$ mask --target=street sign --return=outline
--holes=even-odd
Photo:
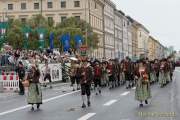
[[[87,53],[88,47],[84,45],[80,47],[80,52],[81,56],[87,56]]]

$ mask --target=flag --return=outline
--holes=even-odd
[[[64,49],[64,51],[68,51],[70,48],[70,35],[69,34],[65,34],[61,36],[61,41],[63,45]]]
[[[50,48],[51,50],[54,49],[54,33],[52,32],[51,31],[49,39],[50,43]]]
[[[76,44],[76,48],[80,48],[82,45],[83,39],[80,35],[76,35],[74,38]]]

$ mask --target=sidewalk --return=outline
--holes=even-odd
[[[21,96],[17,93],[19,92],[15,92],[11,91],[13,92],[8,91],[4,91],[6,92],[0,93],[0,102],[3,100],[14,98],[19,97]],[[62,87],[60,88],[65,90],[64,91],[71,89],[70,84],[71,83],[53,83],[52,85],[54,90],[55,89],[59,89],[57,88]],[[46,87],[42,87],[42,89],[43,91],[48,90],[53,90],[51,89],[50,89],[49,85]]]

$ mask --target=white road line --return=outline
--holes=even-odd
[[[103,105],[105,106],[109,106],[115,103],[116,102],[118,101],[116,100],[112,100],[108,101],[108,102]]]
[[[79,120],[87,120],[95,115],[97,113],[89,113],[85,115],[78,119]]]
[[[180,70],[175,70],[175,72],[180,72]]]
[[[16,108],[3,112],[0,113],[0,117],[1,116],[11,113],[25,109],[31,106],[32,105],[25,105],[27,106],[23,106]],[[63,97],[69,95],[79,92],[80,91],[74,91],[76,92],[72,92],[61,95],[47,99],[43,100],[43,104],[44,103],[58,99]]]
[[[128,91],[123,93],[122,92],[121,96],[124,96],[129,94],[131,92]]]
[[[137,88],[135,87],[131,88],[134,90]]]

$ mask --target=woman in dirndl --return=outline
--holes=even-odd
[[[135,76],[137,80],[136,85],[135,95],[135,99],[139,101],[140,102],[139,106],[142,107],[143,107],[143,101],[145,101],[145,104],[148,104],[148,99],[151,98],[150,82],[148,77],[146,65],[145,61],[141,60],[140,59],[138,66],[138,68],[136,70],[136,74]]]
[[[37,106],[37,110],[41,109],[40,108],[41,103],[42,105],[42,93],[40,84],[39,80],[40,76],[40,70],[39,70],[37,65],[33,65],[31,69],[28,74],[27,79],[28,79],[30,84],[29,83],[28,93],[27,100],[28,104],[31,104],[32,105],[31,110],[34,111],[34,104],[38,105]]]
[[[150,82],[151,84],[155,83],[155,78],[156,74],[154,68],[154,61],[151,61],[150,64]]]
[[[161,88],[165,86],[166,84],[166,76],[165,78],[166,74],[165,76],[166,71],[165,73],[166,69],[166,61],[167,60],[163,59],[162,58],[160,66],[159,79],[159,84]]]

